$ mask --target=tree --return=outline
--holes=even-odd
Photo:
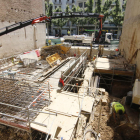
[[[85,12],[90,13],[94,12],[93,11],[94,0],[88,0],[86,3],[86,5]]]
[[[71,26],[77,23],[77,18],[72,18],[70,19],[71,21]],[[72,12],[77,12],[77,9],[75,5],[72,7]]]
[[[112,3],[112,0],[106,0],[103,7],[102,6],[102,10],[101,13],[104,14],[103,23],[110,15],[110,10],[109,9]]]
[[[102,11],[102,0],[97,0],[97,6],[95,10],[95,12],[100,14]]]
[[[85,22],[87,21],[86,18],[81,17],[77,17],[79,18],[75,18],[77,19],[75,23],[78,25],[78,36],[79,34],[79,26],[82,25],[82,26],[87,23]],[[83,12],[83,9],[82,9],[78,6],[77,5],[76,12],[80,12],[78,13]]]
[[[53,10],[53,3],[49,3],[47,2],[45,3],[46,9],[46,15],[47,17],[52,16]],[[52,29],[51,28],[51,21],[48,28],[48,22],[47,25],[47,33],[49,37],[49,29]],[[50,31],[51,31],[52,30],[50,30]]]
[[[67,5],[65,11],[67,14],[68,15],[70,15],[70,12],[72,12],[69,6],[70,5]],[[66,18],[65,20],[67,23],[71,21],[71,19],[70,18]],[[71,34],[71,26],[73,25],[70,25],[70,36]],[[71,23],[70,22],[70,24],[71,24]]]
[[[57,26],[57,29],[59,30],[59,34],[61,37],[61,33],[62,27],[66,24],[66,20],[63,18],[59,19],[58,17],[57,19],[53,19],[52,21],[55,26]],[[62,12],[61,8],[58,8],[53,11],[55,12]],[[58,13],[58,15],[61,15],[61,13]]]
[[[49,16],[47,17],[52,16],[53,10],[53,3],[46,3],[46,16]]]
[[[103,7],[102,4],[102,0],[97,0],[97,4],[95,8],[94,13],[97,13],[105,15],[104,16],[103,20],[102,18],[102,23],[110,16],[110,12],[109,9],[112,3],[112,0],[105,0]],[[93,22],[95,26],[95,30],[96,32],[96,27],[99,23],[99,20],[94,18],[92,22]]]
[[[124,16],[121,10],[119,0],[115,0],[115,7],[112,9],[111,13],[112,19],[110,19],[110,22],[114,24],[114,25],[118,27],[118,32],[119,30],[119,26],[122,26],[123,21],[124,17]],[[117,37],[118,39],[118,35],[117,33]]]
[[[111,22],[117,26],[123,25],[122,24],[123,20],[123,16],[120,6],[119,0],[115,0],[115,5],[111,12],[112,20],[110,20]]]

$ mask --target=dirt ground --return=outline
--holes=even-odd
[[[108,95],[108,93],[104,93],[106,94],[103,97],[103,99],[107,99],[107,103],[102,104],[100,122],[99,131],[100,135],[100,139],[98,140],[140,140],[140,138],[139,131],[131,128],[126,125],[123,125],[119,127],[116,127],[119,125],[114,123],[113,118],[112,121],[108,122],[108,116],[110,108],[110,103],[113,101],[119,101],[120,99]],[[7,126],[0,125],[0,140],[29,140],[29,136],[26,132],[19,130],[14,129],[10,127],[5,127]],[[87,129],[92,129],[96,132],[98,132],[99,115],[100,109],[100,102],[96,107],[94,114],[94,119],[89,121],[90,126],[91,127]],[[84,126],[80,129],[79,128],[79,133],[77,136],[76,140],[83,140],[83,130],[85,129],[88,124],[86,124],[87,118],[89,118],[85,115],[82,115],[81,120],[82,125],[80,126]],[[87,140],[94,140],[94,136],[88,136],[84,139]],[[39,140],[40,136],[41,135],[37,135],[36,140]],[[90,133],[86,134],[89,135],[89,134]],[[35,136],[35,134],[32,135]]]
[[[116,125],[112,119],[111,122],[108,123],[108,120],[109,108],[110,110],[109,106],[112,101],[116,101],[120,100],[119,98],[115,98],[115,97],[108,96],[108,103],[106,105],[102,105],[101,116],[100,120],[100,124],[99,131],[101,135],[101,140],[140,140],[140,138],[139,131],[135,130],[134,130],[126,125],[123,125],[119,127],[116,127],[120,125],[117,124]],[[94,116],[94,120],[92,122],[92,126],[93,130],[98,131],[98,122],[99,118],[100,104],[98,104],[96,108],[95,114]]]

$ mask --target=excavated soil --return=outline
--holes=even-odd
[[[118,128],[119,124],[115,124],[113,120],[111,119],[110,123],[109,121],[108,123],[108,116],[110,107],[109,106],[112,101],[118,101],[121,99],[109,96],[108,97],[108,103],[106,105],[102,105],[101,116],[100,120],[100,124],[99,131],[101,135],[100,134],[100,139],[103,140],[140,140],[140,138],[139,131],[135,130],[134,130],[126,125],[123,125],[119,127]],[[96,130],[94,131],[98,132],[98,122],[99,118],[100,104],[98,104],[96,108],[95,114],[94,116],[94,120],[90,122],[92,122],[92,126],[93,130]]]

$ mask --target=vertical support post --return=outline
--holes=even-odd
[[[49,46],[49,30],[48,21],[47,23],[47,34],[48,42],[47,42]]]
[[[90,48],[91,46],[90,53],[90,57],[89,58],[91,63],[91,59],[92,51],[92,43],[91,41]]]
[[[28,115],[30,115],[29,111],[29,107],[27,110],[28,120],[29,126],[29,130],[30,136],[29,134],[30,140],[32,140],[31,128],[30,123],[30,116]]]
[[[77,91],[78,95],[79,107],[79,111],[80,109],[80,103],[78,90],[78,83],[76,83]]]
[[[100,122],[101,115],[102,105],[102,99],[100,99],[100,109],[99,116],[98,127],[97,136],[99,134]]]
[[[49,106],[50,104],[50,85],[48,81],[48,85],[49,95]]]

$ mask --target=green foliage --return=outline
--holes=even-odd
[[[94,12],[93,11],[93,8],[94,0],[88,0],[86,3],[87,8],[86,6],[85,11],[85,12],[90,13]]]
[[[86,25],[86,18],[80,17],[78,17],[76,21],[76,22],[78,25],[82,25],[82,27],[85,23]],[[77,5],[76,12],[83,12],[83,9],[82,9],[78,6]]]
[[[67,5],[65,11],[67,14],[68,15],[70,15],[69,11],[70,12],[72,12],[69,6],[70,5]],[[67,22],[70,21],[70,18],[65,18],[66,23]]]
[[[88,0],[86,3],[87,8],[86,6],[85,11],[87,13],[93,13],[93,10],[94,0]],[[89,22],[87,23],[92,24],[93,24],[93,18],[89,17],[88,18],[84,18],[85,23]],[[84,22],[83,21],[83,23],[84,23]]]
[[[61,31],[62,27],[66,24],[66,20],[64,18],[60,19],[59,18],[57,19],[53,19],[52,21],[55,26],[57,26],[57,29],[59,29],[59,33],[61,36]],[[61,8],[58,8],[53,11],[55,12],[62,12]],[[60,15],[59,13],[58,15]]]
[[[46,3],[46,16],[49,16],[47,17],[52,16],[53,10],[53,3]]]
[[[71,20],[72,24],[78,23],[77,22],[77,18],[71,18]],[[72,7],[72,12],[77,12],[77,9],[75,5]]]
[[[104,14],[103,23],[110,15],[110,11],[109,10],[112,3],[112,0],[106,0],[103,7],[102,6],[102,10],[101,13]]]
[[[95,10],[95,12],[100,14],[102,11],[102,0],[97,0],[97,6]]]
[[[125,12],[127,0],[125,0],[124,3],[124,5],[122,7],[124,10],[122,13],[124,17],[125,13]]]
[[[121,26],[123,22],[124,16],[121,10],[119,0],[115,0],[115,6],[112,10],[111,13],[112,19],[109,21],[117,26]]]

